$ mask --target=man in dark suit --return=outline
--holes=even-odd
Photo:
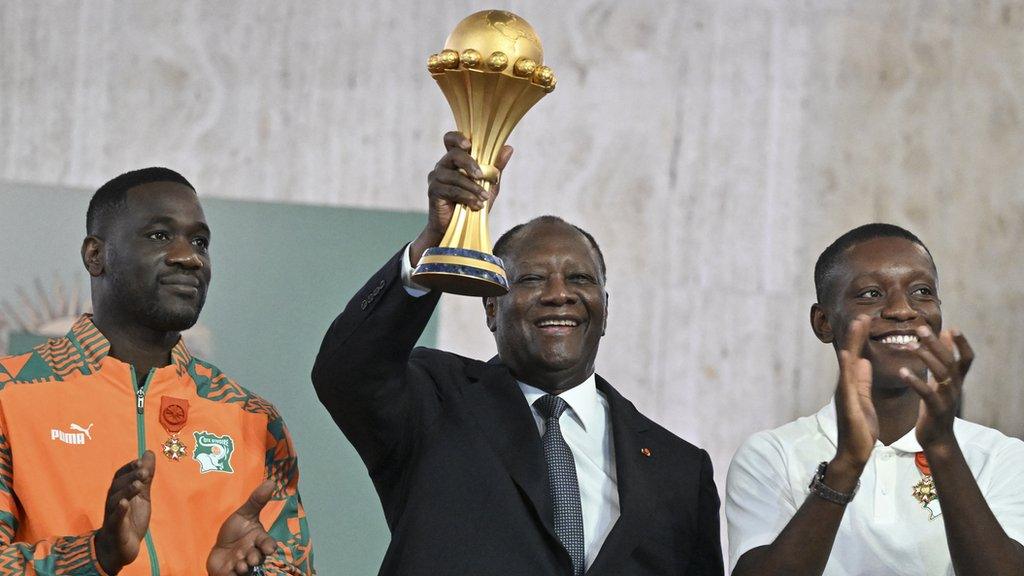
[[[349,303],[326,334],[311,376],[320,399],[364,460],[379,495],[392,536],[380,575],[536,576],[545,575],[722,575],[723,569],[719,535],[719,503],[708,453],[678,438],[645,417],[593,370],[598,346],[605,329],[608,302],[603,255],[589,233],[549,215],[511,229],[495,245],[494,253],[503,258],[511,289],[506,296],[483,299],[487,325],[494,334],[499,354],[487,363],[415,345],[441,296],[416,286],[409,275],[425,249],[439,244],[457,202],[479,210],[495,197],[466,176],[481,177],[480,168],[468,154],[469,140],[454,131],[445,136],[447,152],[429,176],[429,221],[419,237],[385,264]],[[502,170],[512,152],[506,146],[496,164]]]

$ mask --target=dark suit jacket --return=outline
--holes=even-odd
[[[481,576],[571,575],[570,557],[555,536],[542,445],[532,413],[509,370],[497,359],[485,363],[433,349],[413,348],[439,300],[436,291],[417,299],[408,295],[400,282],[401,252],[372,277],[330,326],[311,373],[319,398],[364,461],[378,493],[392,537],[380,575]],[[643,416],[599,375],[595,380],[610,406],[621,514],[587,574],[595,576],[665,575],[722,575],[723,568],[719,534],[719,501],[707,452],[685,442]]]

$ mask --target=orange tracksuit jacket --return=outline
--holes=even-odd
[[[52,339],[28,354],[0,358],[0,574],[36,574],[82,576],[105,575],[96,559],[92,535],[102,523],[106,495],[115,471],[147,449],[155,451],[157,462],[151,491],[152,513],[148,532],[137,559],[121,571],[121,575],[205,576],[205,562],[221,525],[266,477],[278,482],[273,498],[260,514],[263,525],[278,542],[278,550],[263,564],[267,574],[313,574],[308,526],[297,490],[298,472],[296,457],[284,422],[270,403],[242,388],[210,364],[191,356],[181,340],[172,351],[172,363],[147,374],[135,374],[133,367],[107,355],[109,343],[86,315],[79,319],[65,337]],[[187,421],[177,435],[187,449],[178,461],[164,457],[161,446],[171,437],[159,420],[163,397],[188,401]]]

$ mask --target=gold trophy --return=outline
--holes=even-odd
[[[525,20],[510,12],[499,10],[488,10],[475,13],[460,22],[446,40],[444,50],[428,58],[428,69],[444,94],[455,116],[457,129],[471,140],[470,156],[479,164],[484,176],[478,183],[488,191],[498,183],[499,173],[493,164],[512,130],[530,108],[546,94],[554,90],[556,81],[551,69],[543,65],[543,48],[534,30]],[[456,206],[450,223],[440,244],[425,251],[411,278],[415,283],[445,292],[474,296],[499,296],[508,292],[508,283],[501,260],[492,254],[487,218],[490,207],[490,201],[482,210],[475,211],[461,204]]]

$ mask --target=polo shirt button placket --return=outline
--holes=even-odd
[[[889,491],[888,482],[881,482],[881,495],[888,495]],[[881,454],[882,461],[886,464],[891,460],[892,454],[888,452],[885,452]]]
[[[896,515],[895,481],[897,481],[899,460],[891,447],[887,447],[875,449],[878,453],[875,462],[876,473],[875,514],[875,519],[879,521],[895,521]]]

